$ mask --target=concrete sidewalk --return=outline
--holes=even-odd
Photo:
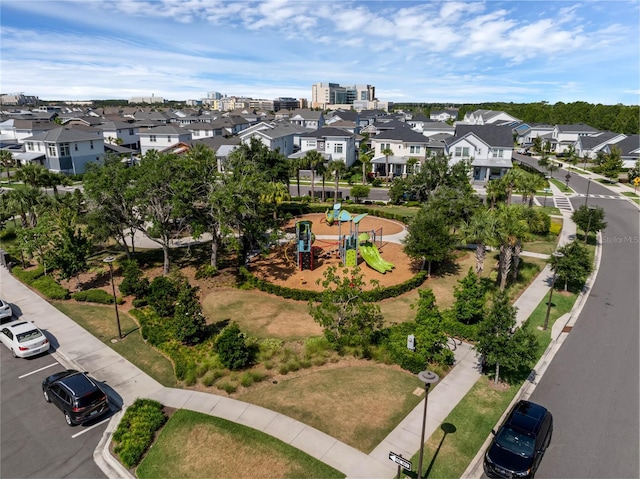
[[[47,332],[56,351],[51,354],[65,366],[88,371],[97,379],[106,383],[117,406],[127,408],[137,397],[151,397],[170,407],[190,409],[240,423],[271,435],[301,450],[341,471],[349,478],[389,478],[395,475],[397,467],[387,458],[390,450],[409,459],[419,450],[424,405],[422,400],[381,443],[368,455],[296,420],[267,409],[218,395],[164,387],[116,353],[15,278],[4,268],[0,266],[0,294],[14,305],[14,310],[17,315],[36,319],[37,325]],[[429,437],[443,422],[447,416],[472,387],[481,375],[477,357],[471,346],[465,343],[456,346],[454,367],[447,376],[434,386],[429,395],[425,438]],[[551,272],[546,267],[517,301],[519,324],[526,319],[549,291]],[[116,413],[94,455],[96,461],[108,477],[132,477],[108,451],[111,435],[121,415]],[[575,226],[565,214],[560,244],[575,236]],[[384,240],[398,242],[406,235],[406,230],[396,235],[385,236]]]

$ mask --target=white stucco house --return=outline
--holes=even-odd
[[[554,144],[555,148],[555,153],[561,153],[566,151],[570,145],[575,145],[575,144],[579,137],[593,135],[599,133],[597,129],[585,124],[570,124],[566,125],[556,125],[553,129],[551,137],[555,140]]]
[[[481,125],[468,125],[458,124],[454,136],[445,140],[445,154],[451,155],[451,161],[455,163],[464,160],[471,160],[472,172],[473,181],[485,182],[489,180],[501,178],[512,166],[513,141],[512,130],[509,126]]]
[[[139,145],[139,127],[134,124],[122,121],[105,121],[95,126],[97,129],[102,130],[103,136],[105,143],[115,144],[119,144],[127,148],[138,149]]]
[[[598,152],[602,151],[609,144],[615,144],[627,138],[627,135],[616,133],[605,131],[597,134],[586,136],[579,136],[574,145],[577,156],[581,158],[585,158],[596,159]]]
[[[462,120],[461,124],[481,125],[494,124],[503,124],[520,122],[520,120],[503,111],[497,111],[480,109],[472,112],[467,112]]]
[[[266,128],[257,128],[241,132],[239,136],[243,144],[250,144],[251,139],[256,139],[264,144],[268,149],[273,151],[278,150],[287,157],[292,154],[298,149],[300,138],[303,134],[309,132],[309,129],[286,122],[280,122],[274,126]]]

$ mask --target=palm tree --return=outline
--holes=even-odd
[[[34,164],[29,164],[18,170],[15,175],[15,180],[21,181],[27,185],[34,187],[43,187],[48,180],[46,178],[49,172],[46,168],[40,165]]]
[[[416,165],[419,164],[420,160],[418,158],[414,157],[410,157],[407,161],[408,173],[412,175],[415,175],[416,171]]]
[[[312,177],[311,184],[312,201],[315,201],[315,170],[318,165],[323,162],[323,158],[319,151],[315,150],[309,150],[303,158],[310,168]]]
[[[461,229],[461,236],[464,243],[476,245],[476,274],[480,274],[483,270],[486,256],[486,246],[490,245],[495,237],[495,232],[497,223],[495,214],[490,210],[481,209],[476,211],[476,213],[472,216],[468,222],[463,222]]]
[[[370,151],[364,150],[360,150],[359,155],[359,160],[362,165],[362,184],[366,186],[367,180],[367,175],[371,165],[372,155],[373,151],[369,150]]]
[[[0,165],[4,166],[6,169],[8,182],[11,183],[10,167],[14,165],[14,161],[13,156],[11,152],[7,150],[0,150]]]
[[[516,276],[521,248],[521,242],[527,231],[526,223],[522,219],[521,207],[517,204],[500,208],[497,212],[498,218],[496,232],[496,240],[500,247],[499,258],[499,280],[501,292],[505,289],[513,261]]]
[[[504,194],[505,194],[504,187],[504,183],[498,180],[490,180],[486,185],[486,189],[487,197],[491,199],[490,209],[494,209],[496,205],[496,200]]]
[[[335,180],[335,189],[334,202],[338,199],[339,185],[339,180],[342,174],[344,174],[347,170],[345,163],[341,160],[331,160],[327,166],[328,171],[332,172],[334,176]]]
[[[515,190],[522,194],[522,200],[523,204],[527,203],[528,198],[528,205],[531,209],[537,191],[545,186],[545,181],[540,175],[532,173],[522,172],[524,173]]]
[[[323,161],[322,163],[318,164],[316,168],[319,175],[321,175],[322,181],[322,194],[321,199],[323,203],[326,199],[326,193],[325,182],[328,171],[327,167]]]
[[[277,220],[277,206],[290,199],[290,195],[287,186],[280,182],[271,181],[265,184],[265,189],[259,198],[264,202],[274,205],[273,214],[273,219]]]
[[[507,195],[506,200],[506,204],[509,205],[511,204],[512,193],[522,179],[522,175],[523,171],[518,168],[512,168],[499,180],[504,184],[503,188],[506,192]]]
[[[389,179],[389,156],[393,156],[393,152],[391,149],[387,147],[382,150],[382,154],[385,155],[385,170],[386,182],[388,185]]]

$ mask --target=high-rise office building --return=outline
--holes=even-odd
[[[312,85],[312,91],[311,104],[312,108],[325,108],[329,105],[352,105],[356,102],[373,102],[375,99],[375,87],[371,85],[355,85],[345,86],[335,83],[327,83],[321,82]]]

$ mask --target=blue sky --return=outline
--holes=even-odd
[[[372,84],[379,100],[397,102],[485,102],[582,101],[607,104],[640,104],[640,1],[467,1],[295,0],[235,1],[213,0],[64,0],[0,0],[0,90],[4,93],[22,92],[45,99],[73,100],[123,98],[154,95],[176,100],[204,98],[207,92],[271,99],[281,96],[310,99],[312,83]]]

